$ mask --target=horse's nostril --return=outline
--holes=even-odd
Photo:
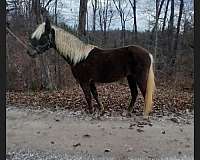
[[[27,49],[27,54],[30,56],[32,56],[31,52],[28,50]]]
[[[30,51],[28,50],[27,49],[27,54],[30,55]]]
[[[38,52],[34,51],[27,50],[27,53],[30,57],[35,58],[35,56],[37,53]]]

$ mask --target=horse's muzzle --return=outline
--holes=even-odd
[[[35,58],[38,53],[37,54],[38,51],[30,44],[29,43],[28,49],[26,53],[32,58]]]
[[[29,50],[28,48],[27,53],[30,57],[34,58],[37,56],[35,55],[41,54],[41,52],[30,44],[29,45]]]
[[[35,58],[37,54],[36,52],[38,51],[33,51],[27,50],[27,53],[30,57]]]

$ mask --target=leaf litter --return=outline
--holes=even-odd
[[[53,111],[60,110],[70,110],[76,112],[84,111],[87,107],[87,104],[85,100],[84,95],[79,85],[75,85],[74,87],[61,90],[48,91],[26,92],[17,92],[11,91],[6,94],[7,101],[5,102],[9,105],[21,106],[30,107],[33,109],[47,108]],[[154,98],[153,110],[152,114],[157,117],[168,116],[173,114],[179,117],[184,113],[188,113],[193,111],[193,99],[194,95],[192,90],[187,90],[185,91],[177,88],[172,88],[163,85],[159,85],[156,90]],[[117,83],[111,83],[109,84],[101,84],[97,85],[97,89],[99,94],[99,99],[102,103],[105,108],[107,117],[117,113],[121,116],[126,111],[131,99],[130,91],[128,85],[121,84]],[[133,115],[142,115],[144,102],[142,95],[141,96],[140,92],[135,103],[134,108]],[[97,105],[93,98],[93,106],[97,111]],[[175,118],[171,118],[172,121],[177,122]],[[140,127],[146,124],[138,124]]]

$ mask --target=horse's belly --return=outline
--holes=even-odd
[[[110,78],[104,79],[99,79],[94,82],[103,83],[109,83],[117,81],[123,78],[122,76],[121,78],[117,78],[113,79],[115,78],[109,79]]]
[[[113,72],[115,71],[111,72],[105,71],[103,72],[99,72],[97,76],[96,76],[94,80],[97,82],[102,83],[108,83],[112,82],[117,81],[125,77],[126,75],[127,77],[127,75],[126,71],[119,71]]]

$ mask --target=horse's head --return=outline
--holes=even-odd
[[[30,38],[30,45],[33,50],[34,48],[34,52],[30,54],[31,56],[35,56],[35,55],[44,53],[47,50],[51,48],[55,48],[55,30],[52,28],[51,27],[50,21],[47,18],[46,21],[38,26],[37,28],[32,34]]]

